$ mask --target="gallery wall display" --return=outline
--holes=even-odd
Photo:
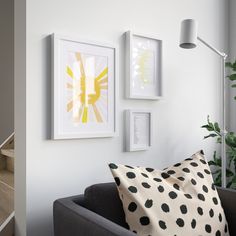
[[[150,37],[133,33],[129,30],[126,34],[126,97],[132,99],[146,99],[155,100],[159,99],[163,96],[162,85],[162,40],[157,39],[153,37]]]
[[[133,109],[131,110],[126,110],[125,113],[125,119],[126,125],[125,129],[126,133],[126,151],[137,151],[146,150],[151,146],[152,140],[152,118],[152,111],[143,109]]]
[[[53,65],[53,83],[52,88],[53,90],[52,139],[94,138],[92,137],[111,137],[115,135],[116,131],[116,115],[117,77],[116,73],[117,55],[117,48],[113,46],[84,41],[86,42],[54,34],[52,35]]]

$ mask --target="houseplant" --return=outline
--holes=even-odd
[[[226,144],[227,148],[227,168],[226,172],[227,180],[227,187],[229,188],[236,189],[236,134],[233,132],[227,132],[225,139]],[[219,126],[218,122],[211,122],[209,116],[207,118],[207,124],[203,125],[204,126],[200,127],[205,129],[210,133],[203,138],[205,139],[210,138],[214,138],[216,141],[216,143],[220,144],[222,139],[221,130]],[[215,184],[215,185],[220,186],[221,186],[221,156],[216,152],[218,151],[214,151],[213,158],[213,159],[208,162],[209,165],[213,167],[213,173]],[[228,62],[224,65],[229,69],[230,73],[227,77],[230,81],[232,84],[231,83],[231,88],[236,88],[236,59],[233,63],[229,62]],[[235,95],[234,100],[236,100],[236,96]]]

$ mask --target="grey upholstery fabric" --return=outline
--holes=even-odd
[[[228,222],[230,234],[232,236],[236,235],[236,191],[234,190],[227,189],[221,188],[217,188],[222,204],[226,217]]]
[[[125,215],[123,210],[122,203],[119,197],[117,188],[115,184],[113,183],[107,183],[103,184],[96,184],[89,187],[85,190],[84,196],[85,204],[86,208],[122,226],[128,229],[128,225],[125,221]]]
[[[54,203],[54,235],[57,236],[137,236],[133,233],[120,225],[125,224],[125,220],[120,219],[124,215],[122,206],[119,200],[118,193],[116,189],[115,183],[107,183],[105,184],[100,184],[92,186],[86,189],[85,195],[76,196],[57,200]],[[230,234],[231,236],[236,235],[236,191],[220,188],[218,188],[219,195],[228,221]]]
[[[80,196],[71,197],[57,200],[54,203],[54,207],[53,211],[54,215],[54,235],[57,236],[136,236],[136,234],[113,222],[81,206],[84,202],[84,197],[80,195]]]

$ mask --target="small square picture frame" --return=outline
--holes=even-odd
[[[127,109],[129,110],[125,110],[125,122],[126,142],[126,146],[125,150],[128,152],[137,151],[147,150],[151,147],[152,143],[152,139],[153,119],[153,114],[151,110],[143,109]]]
[[[163,96],[162,68],[162,40],[158,39],[154,37],[137,34],[127,30],[126,35],[126,97],[129,99],[160,100]]]

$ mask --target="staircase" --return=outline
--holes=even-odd
[[[0,236],[13,236],[14,234],[14,133],[8,137],[0,146]]]

